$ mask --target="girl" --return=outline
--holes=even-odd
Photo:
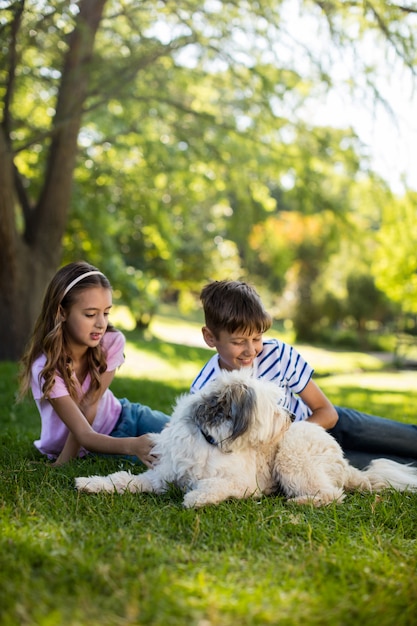
[[[112,305],[112,290],[108,280],[96,267],[84,262],[75,262],[62,267],[52,279],[46,291],[40,316],[36,323],[32,338],[21,361],[20,396],[24,396],[31,388],[42,422],[40,439],[34,442],[35,446],[58,466],[74,458],[83,456],[88,452],[136,456],[149,468],[156,461],[147,432],[160,432],[169,420],[167,415],[137,403],[117,399],[109,388],[117,369],[124,361],[125,336],[111,325],[108,318]]]

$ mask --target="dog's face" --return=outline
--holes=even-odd
[[[278,406],[283,393],[276,384],[251,377],[249,371],[243,370],[230,372],[225,371],[213,381],[193,396],[188,409],[188,418],[197,425],[208,442],[219,447],[225,453],[246,445],[254,446],[258,444],[271,442],[282,436],[291,423],[288,412]]]

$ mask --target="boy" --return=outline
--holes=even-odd
[[[284,406],[294,415],[295,421],[306,419],[317,423],[330,432],[342,447],[346,456],[352,464],[359,468],[367,466],[372,459],[382,457],[417,466],[417,427],[370,415],[351,409],[334,406],[312,379],[313,369],[293,347],[277,339],[264,339],[263,335],[272,325],[271,316],[267,313],[257,292],[249,285],[241,281],[224,280],[211,282],[202,289],[201,296],[205,317],[205,325],[202,330],[204,339],[208,346],[215,349],[216,353],[205,365],[192,384],[191,391],[199,390],[209,381],[214,379],[221,369],[233,370],[248,367],[252,368],[254,376],[275,382],[285,390]]]

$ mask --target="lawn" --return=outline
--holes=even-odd
[[[126,494],[89,496],[74,491],[75,476],[109,472],[132,467],[124,460],[90,458],[54,470],[36,452],[32,444],[39,431],[39,419],[31,400],[15,406],[16,364],[0,363],[1,422],[0,495],[0,623],[9,626],[128,626],[132,625],[191,626],[315,625],[320,626],[415,626],[417,622],[417,495],[389,493],[382,495],[349,495],[344,503],[319,509],[289,505],[281,497],[265,497],[258,501],[231,501],[196,511],[183,510],[180,493],[173,488],[163,496]],[[141,340],[133,331],[127,330],[126,362],[113,384],[114,393],[169,411],[176,395],[188,389],[189,383],[210,354],[199,341],[198,324],[181,325],[178,321],[159,319],[154,323],[153,335]],[[317,373],[319,383],[333,401],[412,423],[416,418],[415,372],[389,372],[378,357],[357,353],[332,352],[303,345]]]

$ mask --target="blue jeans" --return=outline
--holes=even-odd
[[[338,442],[351,464],[361,469],[365,467],[374,459],[384,457],[405,464],[411,464],[417,467],[417,425],[410,425],[376,416],[367,414],[351,409],[335,406],[339,419],[335,427],[328,431]]]
[[[169,421],[169,416],[160,411],[151,409],[150,407],[137,403],[132,403],[124,398],[120,400],[122,407],[121,413],[113,431],[112,431],[109,436],[122,438],[127,437],[136,437],[150,433],[159,433]],[[125,458],[137,463],[141,461],[135,456],[126,456]]]

